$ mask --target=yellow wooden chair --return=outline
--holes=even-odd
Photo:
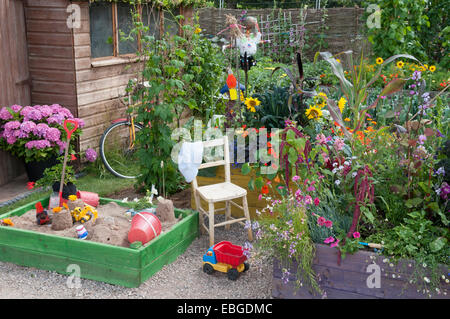
[[[214,246],[214,231],[215,227],[225,226],[228,230],[231,223],[239,223],[245,225],[244,220],[251,222],[247,200],[247,190],[231,183],[230,168],[230,155],[229,150],[228,137],[224,136],[223,138],[206,141],[203,142],[203,148],[224,146],[224,159],[211,162],[203,163],[198,167],[200,169],[219,166],[223,165],[225,173],[225,181],[222,183],[213,184],[199,187],[195,177],[191,183],[196,207],[200,214],[199,219],[199,224],[200,230],[204,233],[205,229],[209,234],[210,238],[210,246]],[[231,204],[243,210],[245,218],[235,218],[231,216]],[[214,213],[220,211],[225,210],[225,221],[217,224],[214,223]],[[215,209],[214,205],[218,202],[225,202],[225,208]],[[208,204],[208,212],[202,208],[200,199],[205,200]],[[205,227],[203,215],[209,216],[209,228]],[[248,237],[251,242],[253,238],[251,227],[248,227]],[[232,200],[242,198],[242,207]]]

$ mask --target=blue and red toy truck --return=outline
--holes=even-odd
[[[235,245],[228,241],[222,241],[209,248],[203,257],[203,271],[208,274],[212,274],[216,270],[222,272],[227,273],[228,279],[232,280],[236,280],[239,276],[241,272],[246,272],[249,268],[249,264],[246,262],[247,258],[244,253],[244,250],[241,246]]]

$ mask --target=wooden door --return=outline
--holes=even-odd
[[[23,4],[21,0],[0,0],[0,107],[9,106],[16,104],[25,106],[30,104],[30,81],[28,69],[28,59],[24,10]],[[24,173],[23,163],[19,160],[0,150],[0,185],[5,184],[20,175]]]

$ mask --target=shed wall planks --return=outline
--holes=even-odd
[[[23,105],[28,105],[30,102],[30,89],[29,82],[27,42],[26,43],[24,10],[22,1],[18,0],[0,0],[0,103],[0,107],[9,106],[16,104]],[[16,177],[24,173],[24,167],[22,161],[11,156],[8,152],[0,151],[0,185],[4,185]]]

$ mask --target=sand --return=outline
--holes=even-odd
[[[101,205],[97,208],[98,214],[98,218],[94,221],[90,221],[84,224],[85,227],[88,232],[87,241],[92,241],[116,246],[129,247],[128,236],[128,232],[131,226],[131,218],[125,215],[126,208],[119,206],[116,202],[112,202],[105,205]],[[81,223],[74,223],[72,227],[64,230],[53,230],[50,225],[43,225],[41,226],[36,224],[36,211],[33,209],[20,216],[16,216],[10,217],[16,228],[65,237],[78,238],[76,228]],[[168,231],[175,224],[180,220],[176,220],[173,222],[162,222],[162,230],[161,234]],[[151,244],[151,240],[150,242],[145,245]]]

